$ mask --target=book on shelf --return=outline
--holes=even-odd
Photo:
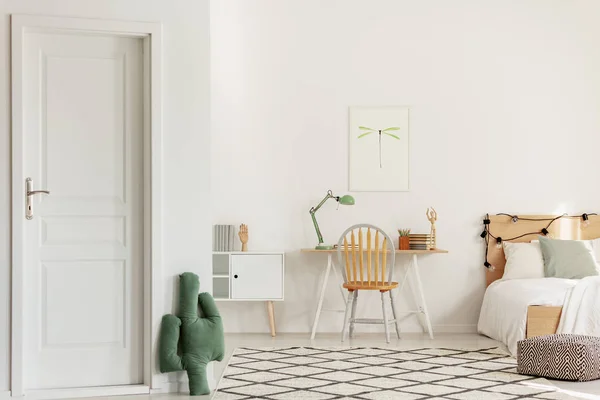
[[[218,252],[229,252],[234,250],[235,242],[235,225],[218,225],[213,225],[213,251]]]

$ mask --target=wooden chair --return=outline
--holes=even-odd
[[[395,323],[398,338],[400,338],[399,322],[397,318],[393,289],[398,288],[398,282],[393,282],[393,277],[395,258],[395,250],[392,241],[388,235],[376,226],[365,224],[359,224],[349,228],[340,236],[337,249],[339,265],[346,265],[343,269],[344,282],[343,286],[349,293],[347,301],[342,334],[342,342],[344,341],[347,327],[349,324],[349,337],[353,337],[355,324],[359,323],[370,324],[383,324],[385,329],[386,341],[390,343],[389,324]],[[356,308],[358,300],[358,293],[362,290],[378,290],[381,294],[383,319],[370,319],[356,318]],[[393,320],[388,318],[385,301],[385,293],[389,293],[393,316]],[[347,318],[351,309],[350,319]]]

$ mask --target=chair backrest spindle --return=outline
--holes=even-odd
[[[359,227],[358,232],[358,237],[359,257],[360,277],[360,281],[363,282],[364,280],[363,267],[363,242],[362,231]]]
[[[351,237],[352,257],[353,277],[353,281],[356,282],[357,280],[357,274],[356,253],[356,245],[354,231],[352,231],[351,233]]]
[[[345,279],[349,280],[350,274],[350,268],[349,261],[350,259],[348,249],[348,242],[346,237],[344,237],[344,244],[345,258],[346,276],[347,278]]]
[[[377,286],[379,279],[379,231],[377,230],[375,234],[375,240],[374,244],[375,248],[375,274],[376,280],[375,278],[375,283]]]
[[[386,249],[387,242],[387,238],[384,237],[382,245],[383,252],[382,255],[382,275],[381,273],[382,278],[382,282],[385,286],[386,282],[386,265],[387,247]]]
[[[369,227],[367,230],[367,265],[370,272],[372,269],[372,247],[371,234],[371,230]]]

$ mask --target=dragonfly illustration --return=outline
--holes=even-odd
[[[384,134],[400,141],[400,137],[390,132],[391,131],[396,131],[400,130],[400,127],[390,127],[383,129],[375,129],[363,126],[358,126],[359,130],[364,131],[358,137],[358,139],[362,138],[373,133],[378,133],[379,145],[379,165],[382,169],[382,152],[381,154],[382,146],[382,135]]]

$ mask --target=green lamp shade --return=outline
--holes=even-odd
[[[355,204],[355,200],[352,196],[348,195],[345,195],[339,198],[339,204],[346,205],[353,205]]]

